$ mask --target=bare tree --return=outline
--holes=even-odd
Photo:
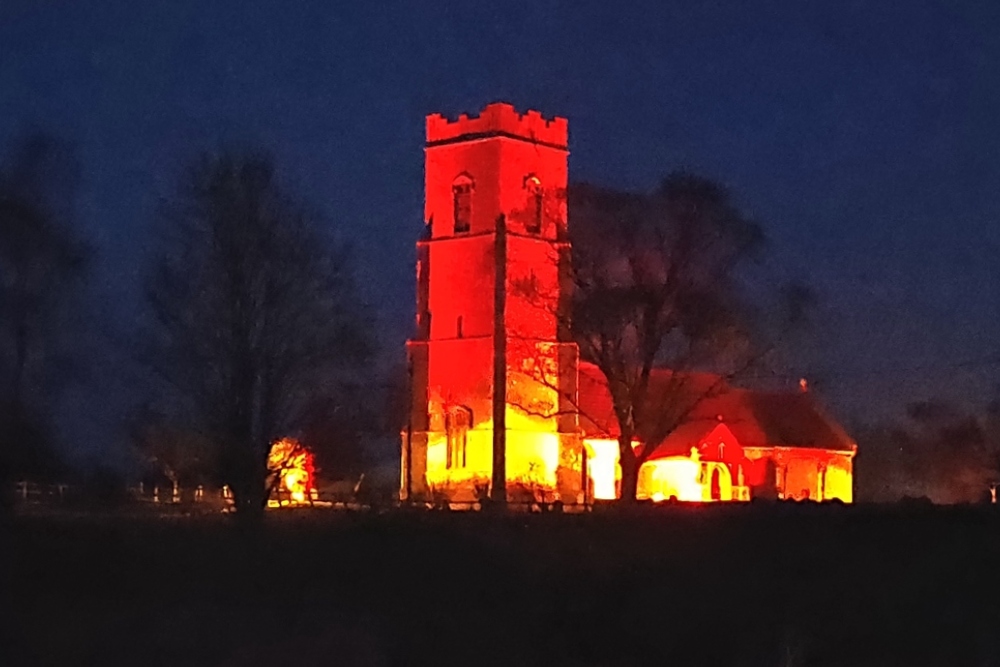
[[[907,408],[907,421],[890,430],[886,442],[878,444],[900,452],[902,472],[906,481],[906,492],[926,496],[937,503],[979,502],[989,493],[990,487],[1000,481],[1000,404],[994,399],[983,412],[970,411],[942,401],[930,400],[911,404]]]
[[[617,425],[622,478],[621,499],[626,502],[635,500],[639,469],[659,442],[686,420],[701,400],[725,388],[726,380],[761,357],[765,349],[752,344],[747,305],[739,288],[738,269],[765,242],[761,227],[736,208],[727,191],[712,181],[685,173],[674,173],[652,194],[623,193],[584,185],[569,191],[572,242],[570,327],[583,359],[597,366],[610,396]],[[693,374],[694,370],[712,370],[713,376]],[[633,442],[639,440],[647,445],[635,448]]]
[[[382,387],[372,382],[345,382],[333,392],[326,392],[313,398],[305,407],[298,431],[301,441],[308,443],[318,471],[324,472],[329,481],[357,478],[362,472],[365,452],[362,444],[377,428],[378,404],[381,400]]]
[[[72,328],[74,308],[78,307],[87,273],[88,248],[76,236],[72,227],[72,210],[79,170],[71,147],[47,135],[36,133],[20,139],[6,165],[0,167],[0,377],[0,462],[1,482],[11,474],[36,473],[53,462],[52,442],[54,413],[59,393],[82,374],[81,360],[76,354]]]
[[[294,201],[278,184],[270,158],[255,152],[203,157],[190,171],[177,200],[167,206],[163,217],[164,245],[147,288],[154,321],[147,334],[149,364],[160,381],[160,411],[166,418],[188,424],[218,451],[205,459],[217,462],[219,482],[230,485],[238,511],[245,516],[259,516],[265,505],[270,484],[267,462],[271,444],[305,426],[309,410],[323,396],[336,396],[341,383],[358,379],[373,353],[374,337],[368,310],[355,292],[349,249],[324,235],[319,218]]]
[[[539,392],[526,392],[532,398],[514,403],[526,414],[547,417],[573,412],[589,429],[605,427],[618,438],[622,477],[621,500],[635,501],[639,470],[658,444],[691,417],[704,400],[727,390],[735,375],[760,367],[794,326],[802,322],[813,295],[800,285],[757,284],[741,270],[765,243],[761,227],[738,210],[725,188],[709,180],[686,173],[674,173],[653,193],[632,193],[585,185],[571,186],[565,196],[553,198],[565,202],[571,218],[569,247],[555,241],[550,260],[559,264],[559,286],[545,286],[533,275],[513,282],[514,294],[557,318],[561,337],[575,339],[583,361],[592,363],[599,373],[580,372],[578,383],[579,396],[606,391],[611,400],[613,425],[602,415],[596,415],[560,380],[552,350],[542,346],[534,355],[530,338],[521,343],[531,381],[549,391],[549,399],[538,401]]]
[[[215,448],[199,433],[182,425],[171,424],[148,406],[139,406],[129,420],[128,436],[131,444],[147,466],[144,475],[151,474],[155,483],[164,479],[176,486],[191,486],[214,482],[218,465],[212,458],[216,453]]]

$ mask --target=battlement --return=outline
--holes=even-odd
[[[487,105],[478,116],[471,117],[463,113],[453,122],[437,112],[426,117],[426,141],[429,146],[437,143],[492,136],[509,136],[563,148],[568,146],[568,120],[562,117],[544,118],[538,110],[530,110],[520,115],[511,104],[499,102]]]

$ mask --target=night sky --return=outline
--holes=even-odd
[[[379,310],[386,358],[399,358],[413,318],[414,243],[422,228],[423,116],[436,110],[452,115],[500,100],[570,118],[570,179],[649,189],[668,171],[685,166],[728,184],[771,236],[770,264],[782,277],[805,279],[822,298],[810,341],[796,352],[790,372],[808,375],[833,411],[850,424],[896,416],[906,401],[937,396],[981,402],[1000,379],[1000,282],[995,261],[1000,243],[1000,2],[929,1],[557,3],[385,3],[289,0],[0,0],[0,146],[31,126],[49,130],[75,141],[85,170],[78,212],[83,229],[99,251],[95,312],[127,331],[139,311],[139,281],[151,244],[148,232],[160,197],[172,195],[181,167],[200,151],[228,142],[256,142],[271,148],[295,191],[329,211],[358,249],[360,283]],[[100,416],[81,426],[79,442],[92,444],[113,427],[119,410],[113,398],[84,411],[90,392],[77,397],[77,412]],[[110,370],[99,381],[114,383]]]

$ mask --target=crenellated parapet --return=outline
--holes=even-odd
[[[450,120],[437,112],[426,117],[426,140],[428,146],[483,137],[506,136],[521,139],[565,149],[568,144],[568,120],[562,117],[545,118],[539,111],[530,110],[521,115],[510,103],[497,102],[486,106],[478,116],[460,115],[457,120]]]

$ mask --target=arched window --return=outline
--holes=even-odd
[[[445,426],[447,441],[447,450],[446,467],[450,469],[464,468],[466,464],[467,435],[472,422],[472,413],[470,409],[464,406],[457,406],[449,409],[445,415]]]
[[[719,469],[715,467],[712,472],[710,484],[710,494],[711,500],[720,501],[722,497],[721,490],[721,477]]]
[[[543,189],[540,180],[536,175],[529,175],[525,180],[524,185],[526,192],[526,209],[525,228],[527,232],[536,234],[541,232],[544,212],[543,208],[544,204]]]
[[[472,178],[467,174],[462,174],[457,178],[453,184],[453,206],[454,234],[470,232],[471,225],[472,209],[471,205],[473,186],[474,184]]]

